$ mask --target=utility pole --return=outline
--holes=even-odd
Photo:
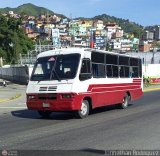
[[[155,55],[156,51],[157,53],[157,48],[154,48],[153,51],[152,60],[152,64],[156,63],[155,62],[155,57],[154,59]]]

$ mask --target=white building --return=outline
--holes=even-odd
[[[160,26],[156,26],[155,29],[155,38],[156,40],[160,40]]]
[[[106,23],[107,37],[110,41],[111,38],[121,38],[122,37],[124,32],[123,31],[121,28],[122,27],[120,27],[115,23],[108,23],[107,25]]]

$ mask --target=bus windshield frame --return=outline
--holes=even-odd
[[[79,64],[80,58],[80,54],[75,53],[73,54],[55,55],[51,56],[43,57],[38,58],[34,66],[33,70],[30,81],[42,81],[57,80],[59,81],[69,79],[74,79],[76,76]]]

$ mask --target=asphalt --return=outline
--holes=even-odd
[[[83,120],[75,118],[74,114],[69,112],[53,112],[50,119],[44,119],[40,117],[36,111],[27,110],[26,108],[22,109],[10,109],[7,113],[0,115],[0,149],[3,149],[15,151],[20,150],[20,151],[27,150],[25,151],[36,150],[44,150],[41,152],[36,154],[32,154],[33,156],[38,155],[48,156],[49,154],[44,152],[50,151],[52,152],[62,150],[70,150],[73,156],[78,155],[77,153],[73,153],[71,150],[79,150],[85,154],[78,154],[87,156],[93,155],[97,156],[98,154],[105,155],[103,151],[104,150],[147,150],[155,150],[160,149],[160,119],[159,121],[160,115],[160,101],[159,94],[160,96],[160,91],[153,91],[151,92],[144,93],[143,97],[135,102],[131,102],[129,108],[121,110],[115,106],[96,109],[92,111],[91,115],[84,119]],[[148,156],[152,154],[122,154],[120,155],[146,155]],[[55,154],[50,154],[52,156],[59,156],[64,154],[62,153]],[[10,102],[11,104],[15,102],[18,103],[19,99]],[[31,155],[27,151],[26,156]],[[66,152],[66,156],[70,156],[70,154]],[[19,153],[18,153],[18,155],[24,155]],[[113,155],[119,155],[114,153],[113,153]],[[160,153],[156,154],[160,156]],[[4,111],[4,108],[1,110]],[[105,154],[110,155],[112,154]]]
[[[15,92],[14,90],[17,88],[23,88],[27,87],[25,85],[21,85],[13,83],[9,81],[6,82],[6,84],[7,84],[5,88],[3,85],[3,81],[4,80],[0,79],[0,92],[3,92],[10,90],[9,94],[8,91],[7,94],[0,94],[0,103],[1,103],[13,100],[18,98],[21,97],[21,92]],[[146,86],[143,88],[143,92],[149,92],[151,91],[160,90],[160,84],[154,84]]]
[[[74,114],[69,112],[53,112],[50,119],[44,119],[40,117],[36,111],[28,110],[25,103],[25,92],[26,86],[14,84],[10,84],[6,87],[0,86],[0,94],[4,94],[6,96],[13,95],[20,92],[23,95],[19,98],[8,102],[0,103],[0,150],[3,149],[15,151],[20,150],[20,151],[27,150],[27,156],[30,155],[29,150],[37,150],[52,151],[50,152],[61,150],[78,150],[84,153],[79,155],[95,155],[99,154],[104,155],[104,150],[117,150],[126,149],[153,150],[160,149],[159,139],[160,133],[160,104],[159,106],[160,101],[159,94],[160,96],[160,91],[150,91],[158,87],[155,85],[145,87],[145,91],[148,90],[140,99],[130,103],[128,109],[122,110],[114,106],[110,106],[93,110],[90,116],[83,120],[75,118]],[[49,155],[42,152],[33,155]],[[57,153],[56,155],[65,155],[62,153]],[[78,155],[72,151],[73,155]],[[66,156],[70,155],[68,152]],[[25,155],[20,153],[19,155]]]

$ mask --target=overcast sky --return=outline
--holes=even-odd
[[[32,3],[38,6],[44,7],[49,9],[57,13],[64,14],[65,16],[74,18],[77,17],[93,17],[97,15],[106,14],[117,17],[125,19],[129,19],[131,21],[135,22],[144,26],[151,25],[159,24],[160,26],[160,0],[0,0],[0,8],[9,7],[16,7],[23,4],[28,3]]]

